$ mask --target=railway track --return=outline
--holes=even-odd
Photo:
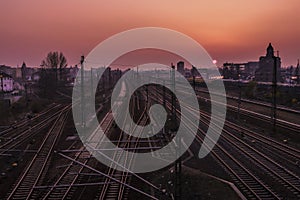
[[[292,147],[282,142],[280,142],[274,139],[255,132],[251,130],[248,128],[244,127],[232,122],[227,120],[224,128],[230,131],[234,131],[241,134],[246,137],[251,141],[257,143],[261,143],[265,147],[269,147],[281,153],[276,155],[284,159],[291,164],[295,165],[296,163],[300,162],[300,150]],[[201,116],[209,117],[209,114],[206,112],[201,110],[200,113]],[[189,109],[194,109],[190,107],[189,105]],[[285,124],[286,127],[289,124]],[[274,151],[273,151],[269,153],[274,153]],[[286,159],[289,158],[290,160]],[[299,131],[298,128],[297,131]]]
[[[14,147],[15,148],[21,145],[25,142],[32,138],[36,135],[42,130],[51,124],[58,116],[60,112],[61,106],[60,105],[56,106],[55,107],[55,108],[48,110],[44,113],[38,116],[34,122],[31,122],[29,128],[26,124],[18,128],[8,136],[4,139],[1,140],[0,145],[0,155],[10,155],[10,153],[15,151]]]
[[[248,143],[253,145],[252,146],[258,150],[263,153],[268,153],[268,156],[282,165],[300,175],[299,169],[300,167],[299,163],[300,161],[300,150],[290,146],[282,142],[280,142],[274,139],[254,132],[242,126],[240,126],[227,120],[224,128],[226,131]],[[201,112],[201,116],[203,116],[207,119],[209,118],[209,114],[205,112]]]
[[[109,184],[110,180],[109,178],[105,178],[105,183],[103,187],[99,196],[99,200],[112,199],[119,199],[119,200],[128,198],[129,188],[122,184],[116,182]],[[139,138],[132,140],[133,137],[126,134],[122,131],[118,140],[117,146],[124,149],[128,148],[129,149],[137,149],[139,144]],[[111,165],[107,173],[108,175],[113,177],[123,183],[129,184],[132,177],[130,173],[126,171],[119,171],[113,168],[117,167],[115,163],[111,163]],[[125,163],[122,163],[126,169],[130,169],[130,167],[134,161],[134,157],[130,157],[127,152],[123,153],[120,151],[115,151],[112,159],[119,163],[123,156],[125,159]],[[145,126],[149,117],[145,117],[146,107],[142,113],[141,117],[138,120],[138,124],[141,126]],[[133,98],[133,105],[136,105],[136,98]],[[136,128],[136,126],[132,124],[129,126]],[[130,117],[128,113],[127,113],[126,117]],[[123,127],[127,126],[124,122]],[[132,110],[135,106],[131,106]],[[123,131],[126,128],[122,128]],[[131,112],[134,113],[134,110]],[[141,130],[140,134],[143,131]],[[122,142],[127,141],[129,142]]]
[[[122,172],[109,168],[107,172],[105,173],[90,166],[95,166],[95,158],[83,147],[78,150],[63,151],[63,150],[57,153],[70,160],[71,162],[64,163],[65,168],[56,180],[51,183],[54,183],[48,186],[45,185],[37,186],[36,189],[44,191],[40,193],[39,199],[70,199],[83,198],[86,189],[88,192],[89,186],[97,187],[98,192],[94,198],[99,199],[101,195],[104,195],[105,200],[110,194],[120,199],[125,199],[128,194],[129,190],[128,188],[149,196],[151,195],[144,193],[140,190],[129,185],[129,183],[132,175],[149,184],[149,183],[137,175],[126,172]],[[87,143],[90,142],[95,149],[101,148],[105,148],[105,143],[104,138],[99,138],[97,128],[91,136],[87,138]],[[108,112],[101,122],[99,127],[101,127],[105,134],[108,135],[113,123],[113,117],[112,112]],[[121,146],[128,147],[132,142],[127,143],[123,137],[119,141]],[[96,178],[99,181],[95,183],[93,180],[87,182],[91,176]],[[73,158],[63,155],[64,151],[66,153],[71,153]],[[116,156],[120,156],[116,151]],[[129,157],[127,161],[130,161]],[[112,163],[113,166],[116,163]]]
[[[291,198],[300,198],[299,192],[300,181],[299,177],[281,165],[238,138],[238,137],[229,131],[224,130],[225,133],[222,134],[221,138],[211,153],[230,175],[237,186],[248,199],[282,199],[286,197]],[[274,146],[278,145],[278,142],[263,136],[263,137],[256,136],[259,134],[250,136],[267,144]],[[299,151],[286,145],[281,144],[279,148],[284,149],[287,153],[292,154]],[[210,117],[209,115],[203,117],[204,112],[200,112],[201,120],[207,127],[209,125]],[[197,140],[202,144],[205,134],[202,130],[198,128],[199,134],[197,136]],[[278,182],[280,186],[275,187],[271,184]],[[268,178],[262,173],[257,172],[261,170],[267,174]],[[285,197],[281,196],[282,190],[285,190]],[[167,107],[171,110],[171,105],[168,103]],[[178,114],[181,114],[179,110],[177,110]],[[162,98],[159,102],[163,102]],[[281,186],[281,190],[277,188]],[[276,188],[277,194],[275,191]]]
[[[16,124],[11,125],[10,127],[0,132],[0,137],[1,139],[12,138],[20,133],[18,132],[21,131],[25,128],[26,129],[29,124],[30,126],[30,123],[37,123],[42,120],[43,120],[44,116],[48,115],[50,113],[58,109],[58,108],[62,105],[53,103],[50,105],[45,109],[41,112],[37,114],[30,119],[27,119],[27,118],[21,121]]]
[[[41,195],[40,194],[40,199],[71,199],[75,191],[74,189],[76,185],[76,180],[77,182],[79,178],[80,180],[80,175],[82,172],[84,168],[82,165],[78,165],[73,162],[67,164],[67,166],[59,177],[54,183],[54,184],[48,187],[38,187],[38,189],[47,189],[45,193]],[[84,151],[84,148],[81,148],[79,152],[75,154],[75,158],[76,160],[85,164],[89,161],[90,154],[86,151]]]
[[[240,114],[254,119],[259,119],[264,122],[271,125],[272,123],[272,119],[270,116],[260,113],[249,110],[248,109],[240,108]],[[288,130],[295,133],[300,133],[300,126],[299,124],[290,122],[283,119],[276,119],[276,125],[278,128],[282,128],[284,130]],[[284,108],[279,106],[278,110],[288,112],[288,113],[299,114],[300,111],[296,110],[292,110],[287,108]],[[237,112],[238,108],[236,106],[227,104],[227,106],[226,104],[228,110],[233,112]],[[211,102],[211,99],[207,98],[204,97],[196,93],[199,100],[202,100],[206,102]],[[185,88],[181,87],[176,90],[182,93],[182,95],[191,95],[187,93],[186,94]],[[254,105],[266,106],[268,108],[267,104],[264,104],[256,102],[256,103],[251,101]],[[223,105],[223,103],[216,101],[212,102],[218,105]],[[223,95],[215,93],[210,93],[219,96],[223,96]],[[161,90],[158,92],[162,94]],[[197,89],[196,92],[200,92]],[[249,101],[248,101],[249,104],[251,102]]]
[[[245,142],[252,145],[252,147],[263,153],[267,152],[269,157],[275,160],[283,165],[287,168],[289,168],[299,174],[300,150],[290,146],[285,143],[255,132],[249,129],[234,123],[227,120],[224,126],[224,133],[228,133],[236,138],[242,139]],[[205,122],[206,126],[209,122],[210,114],[204,111],[200,111],[200,115],[207,121]],[[217,120],[221,120],[217,115],[216,118]],[[189,109],[194,109],[189,106]]]
[[[46,188],[44,189],[49,189],[42,197],[42,199],[73,199],[73,196],[76,190],[80,184],[81,174],[83,174],[83,169],[84,171],[85,167],[92,158],[91,154],[83,147],[82,147],[75,153],[74,157],[74,161],[75,160],[83,164],[84,165],[81,165],[77,164],[73,161],[66,163],[67,166],[62,173],[50,188]],[[100,125],[105,133],[107,133],[111,127],[112,123],[112,113],[107,113],[106,115],[101,122]],[[94,135],[89,139],[93,141],[97,141],[92,137],[96,135]],[[85,184],[81,185],[82,186]]]
[[[211,153],[213,157],[215,157],[227,173],[228,172],[235,184],[242,192],[248,199],[281,199],[278,194],[275,193],[270,186],[265,183],[249,169],[249,166],[245,166],[240,160],[236,158],[232,155],[224,148],[218,143],[217,143]],[[203,130],[198,128],[199,134],[196,135],[196,139],[197,139],[199,143],[203,144],[205,133]]]
[[[34,187],[41,181],[48,165],[49,160],[53,151],[54,146],[62,131],[71,106],[66,106],[60,113],[58,117],[51,128],[48,132],[37,152],[22,174],[17,180],[12,189],[8,194],[7,199],[36,199],[37,195],[34,191]]]
[[[222,147],[217,143],[211,153],[225,169],[230,175],[235,183],[247,198],[252,199],[260,199],[265,198],[276,199],[280,199],[272,190],[249,170],[245,167],[236,159],[231,155]],[[204,131],[198,127],[198,134],[196,135],[196,139],[200,144],[207,145],[203,143],[205,135]],[[167,102],[167,108],[171,110],[171,105]],[[186,124],[182,124],[189,130],[190,128]],[[175,110],[179,114],[181,114],[179,110]],[[162,99],[159,100],[162,101]],[[186,116],[181,116],[184,117]]]
[[[272,107],[271,103],[266,103],[261,101],[257,101],[243,98],[240,100],[243,102],[250,103],[254,105],[263,106],[268,108],[272,108]],[[287,112],[296,114],[300,114],[300,110],[296,110],[286,107],[279,105],[277,107],[278,111],[279,110]],[[196,92],[201,93],[209,94],[210,93],[206,90],[202,89],[197,89]],[[238,100],[238,97],[237,97],[226,95],[226,99],[227,98],[235,100]],[[215,93],[216,92],[212,93],[212,94],[220,96],[223,96],[223,94]]]
[[[218,143],[216,148],[213,150],[213,154],[223,163],[223,166],[230,167],[229,164],[235,159],[242,166],[248,170],[250,174],[262,183],[263,184],[259,184],[265,188],[265,193],[258,192],[252,194],[255,196],[247,196],[250,198],[254,197],[257,198],[266,199],[270,198],[271,199],[275,197],[279,199],[287,198],[300,198],[300,180],[298,176],[280,164],[276,162],[268,156],[260,151],[256,150],[256,148],[251,146],[244,141],[239,138],[231,132],[223,128],[223,133]],[[204,113],[201,113],[202,119],[201,121],[205,123],[207,127],[209,125],[210,119],[208,115],[204,116]],[[253,192],[257,188],[257,184],[251,185],[252,181],[247,177],[244,182],[249,182],[249,187]],[[250,193],[242,187],[239,182],[237,186],[243,191],[246,196]],[[236,173],[240,170],[233,165],[232,166],[234,167],[229,170],[232,173]],[[275,188],[281,193],[285,190],[284,195],[274,193]],[[225,151],[231,157],[231,161],[224,156]],[[242,173],[239,177],[246,177]],[[276,188],[274,183],[279,183]],[[260,140],[261,138],[256,137],[257,140]],[[268,146],[272,146],[270,142]],[[220,155],[220,150],[223,152]],[[237,182],[237,179],[232,179]],[[282,189],[278,189],[279,186]],[[203,136],[205,135],[202,131]],[[225,127],[227,126],[225,123]],[[216,124],[213,125],[217,126]]]
[[[273,186],[270,188],[275,190],[275,185],[281,186],[282,190],[276,190],[282,192],[285,188],[285,194],[289,194],[289,198],[300,198],[300,180],[298,176],[287,169],[280,164],[275,161],[265,154],[257,150],[227,130],[223,130],[223,133],[217,145],[225,149],[232,157],[238,160],[254,174],[266,183]],[[210,124],[207,120],[206,125]],[[263,198],[266,196],[259,195]],[[290,195],[290,191],[292,194]]]
[[[250,117],[254,119],[258,119],[262,121],[271,125],[272,123],[271,117],[266,115],[249,110],[241,108],[240,109],[240,114],[246,116],[246,117]],[[297,133],[300,133],[300,125],[298,124],[287,121],[281,119],[277,119],[276,122],[276,126],[281,128],[287,130]],[[238,107],[231,105],[227,104],[227,109],[233,112],[237,112]],[[210,99],[202,97],[198,95],[197,94],[197,98],[200,99],[204,100],[205,102],[209,102],[210,100]],[[218,104],[222,104],[220,102],[214,101],[214,103]]]

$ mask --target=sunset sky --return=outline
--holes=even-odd
[[[24,60],[29,66],[38,66],[49,51],[62,51],[67,58],[70,65],[78,64],[81,54],[86,55],[100,42],[112,35],[133,28],[151,26],[169,28],[183,33],[197,40],[220,65],[224,62],[242,62],[258,60],[259,56],[264,55],[267,44],[271,41],[275,49],[280,51],[280,55],[284,66],[295,64],[300,56],[300,0],[253,0],[249,1],[239,0],[191,0],[187,1],[179,0],[91,0],[84,1],[80,0],[45,0],[41,1],[33,0],[2,0],[0,4],[0,64],[15,66],[21,65]]]

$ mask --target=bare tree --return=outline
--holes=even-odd
[[[67,60],[63,54],[62,52],[49,52],[47,55],[47,56],[42,62],[41,66],[47,68],[52,69],[52,70],[55,74],[55,76],[56,82],[62,78],[62,73],[65,68],[66,68],[67,64]]]
[[[49,52],[44,60],[42,61],[41,66],[42,67],[40,71],[41,75],[41,77],[39,81],[39,86],[42,91],[43,91],[42,95],[44,96],[51,97],[55,95],[55,91],[57,90],[58,82],[62,80],[63,76],[62,77],[65,67],[66,69],[67,64],[67,60],[63,54],[64,53],[58,52]]]

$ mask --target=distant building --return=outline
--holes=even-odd
[[[248,79],[253,79],[255,77],[255,73],[256,71],[259,67],[259,62],[257,61],[251,61],[247,63],[246,62],[244,70],[244,74],[247,80]]]
[[[16,73],[15,78],[18,79],[22,79],[22,68],[18,67],[16,69]]]
[[[300,84],[300,69],[299,58],[298,61],[297,66],[295,70],[295,74],[294,74],[296,79],[296,83],[299,84]]]
[[[183,75],[185,75],[184,62],[183,61],[179,61],[177,64],[177,71]]]
[[[40,80],[41,76],[41,72],[39,71],[35,72],[31,75],[31,80],[37,82]]]
[[[247,80],[254,80],[264,82],[272,82],[273,78],[274,61],[276,61],[277,71],[277,81],[281,81],[281,60],[278,56],[274,56],[274,50],[270,42],[268,48],[267,46],[267,51],[266,56],[261,56],[258,62],[256,61],[252,61],[245,63],[229,63],[227,62],[223,64],[222,74],[224,79],[231,79],[236,80],[240,78],[240,79]]]
[[[255,73],[255,79],[256,81],[267,82],[272,82],[273,80],[273,73],[275,62],[276,62],[277,81],[281,81],[280,79],[281,75],[280,77],[281,70],[280,72],[281,66],[281,60],[279,56],[274,56],[274,49],[270,42],[268,48],[267,46],[267,51],[266,56],[261,56],[259,60],[259,66]]]
[[[13,68],[9,66],[4,65],[0,65],[0,71],[12,77],[13,78],[15,78],[16,71],[15,68]]]
[[[79,70],[78,66],[76,64],[75,67],[66,68],[67,72],[68,70],[67,75],[67,79],[66,81],[70,82],[74,82],[75,79]]]
[[[245,67],[246,64],[244,63],[224,63],[223,66],[223,72],[222,74],[224,79],[228,79],[239,80],[237,79],[241,78],[242,71],[244,71]]]
[[[14,90],[14,83],[13,78],[9,75],[3,72],[0,72],[0,91],[3,92],[10,92]]]
[[[192,77],[191,70],[187,68],[184,70],[184,75],[187,79],[188,78]]]
[[[38,68],[34,67],[29,67],[24,63],[26,62],[23,62],[21,68],[21,77],[22,75],[21,79],[24,81],[32,81],[32,75],[39,70]]]
[[[25,89],[23,83],[22,85],[22,81],[18,80],[14,80],[14,90],[17,91],[15,90],[20,91],[24,91]]]
[[[119,80],[122,75],[122,71],[118,68],[114,70],[113,69],[112,74],[111,72],[113,82],[117,82],[117,80]]]
[[[27,67],[25,63],[24,61],[21,67],[21,72],[23,81],[24,80],[26,80],[27,72]]]
[[[245,80],[250,80],[254,79],[255,73],[255,72],[258,68],[259,64],[259,62],[253,61],[249,61],[251,62],[243,63],[229,63],[227,62],[223,64],[222,74],[224,79],[229,79],[238,80],[239,78]]]

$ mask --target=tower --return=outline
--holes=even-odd
[[[21,68],[22,78],[24,80],[26,80],[27,72],[27,67],[24,61]]]
[[[184,62],[183,61],[179,61],[177,64],[177,71],[183,75],[185,74],[184,67]]]
[[[258,68],[255,72],[255,79],[256,81],[265,82],[271,82],[273,81],[273,77],[274,65],[276,65],[276,73],[277,81],[281,81],[280,76],[281,60],[279,56],[275,56],[274,53],[274,49],[271,43],[270,42],[266,50],[266,54],[265,56],[261,56],[259,60]]]
[[[274,55],[274,49],[271,43],[270,42],[267,48],[267,52],[266,57],[273,57]]]

